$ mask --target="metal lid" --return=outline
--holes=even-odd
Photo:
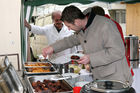
[[[123,83],[119,81],[111,80],[99,80],[95,81],[86,85],[85,88],[89,90],[89,89],[99,92],[103,93],[101,92],[106,93],[114,93],[123,92],[129,90],[130,87],[126,84]]]
[[[138,36],[132,35],[128,35],[130,36],[125,36],[125,39],[138,39]]]
[[[4,63],[5,67],[8,67],[9,63],[10,64],[9,60],[7,56],[5,56]]]
[[[25,88],[22,83],[16,71],[11,63],[10,63],[1,74],[2,79],[6,82],[6,84],[9,89],[10,93],[19,93],[19,92],[23,93],[25,90],[24,91]]]

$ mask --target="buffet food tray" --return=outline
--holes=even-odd
[[[58,74],[58,72],[54,66],[49,62],[26,62],[24,65],[24,74],[27,75],[43,75],[54,74]]]
[[[28,91],[30,91],[30,93],[73,93],[73,88],[63,79],[60,78],[64,77],[58,74],[56,75],[50,75],[34,76],[28,76],[24,77],[27,79],[25,80],[28,88]]]
[[[49,67],[53,65],[49,62],[26,62],[24,65],[24,67]]]
[[[1,74],[2,79],[4,80],[6,85],[5,86],[9,89],[6,91],[10,91],[5,93],[24,93],[26,89],[23,84],[18,75],[12,64],[10,63]]]

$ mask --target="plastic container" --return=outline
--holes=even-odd
[[[82,87],[77,86],[73,88],[73,93],[80,93],[80,91]]]

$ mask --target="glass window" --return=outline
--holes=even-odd
[[[120,10],[111,10],[109,11],[110,13],[111,18],[119,23],[126,23],[126,10],[122,9]]]

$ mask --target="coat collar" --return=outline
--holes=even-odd
[[[94,19],[96,15],[92,9],[91,10],[91,11],[89,15],[87,23],[85,27],[85,31],[87,27],[88,28],[90,26]],[[88,16],[88,15],[87,14],[87,16]]]

